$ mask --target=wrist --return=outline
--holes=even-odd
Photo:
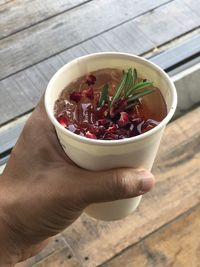
[[[17,263],[19,262],[19,259],[17,255],[16,251],[14,247],[10,241],[9,236],[7,233],[7,228],[6,230],[2,222],[1,217],[0,219],[0,256],[0,267],[12,267]]]
[[[5,189],[4,182],[6,179],[5,175],[0,175],[0,267],[12,267],[17,263],[19,262],[19,255],[17,255],[17,251],[16,247],[12,241],[13,237],[9,227],[8,219],[6,213],[7,208],[6,208],[8,196]]]

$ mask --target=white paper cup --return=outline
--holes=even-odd
[[[159,145],[165,127],[174,114],[177,103],[177,96],[175,86],[167,74],[163,70],[153,63],[143,58],[131,54],[110,52],[92,54],[78,58],[70,62],[57,71],[48,84],[45,96],[45,105],[47,113],[56,130],[60,142],[66,154],[79,166],[89,170],[104,170],[119,167],[128,167],[143,168],[151,170]],[[127,69],[131,67],[136,68],[139,76],[144,77],[154,82],[154,85],[160,89],[167,105],[167,115],[159,125],[147,132],[135,137],[118,140],[99,140],[89,139],[75,134],[67,130],[59,124],[54,115],[54,105],[62,90],[73,81],[82,76],[90,72],[104,68],[114,68]],[[116,220],[124,218],[136,209],[141,199],[141,196],[133,198],[109,202],[94,204],[90,205],[85,211],[87,214],[97,219],[106,220]]]

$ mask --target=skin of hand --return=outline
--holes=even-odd
[[[0,177],[0,266],[13,266],[18,262],[22,261],[40,252],[46,245],[50,237],[60,232],[75,221],[89,204],[114,200],[132,197],[143,194],[151,189],[154,183],[154,179],[151,173],[142,169],[122,168],[105,171],[88,171],[79,167],[68,158],[62,149],[59,143],[53,126],[47,116],[42,99],[28,120],[15,146],[12,151],[11,156],[3,173]]]

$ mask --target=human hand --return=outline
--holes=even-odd
[[[96,172],[88,171],[79,167],[68,158],[62,149],[59,143],[53,126],[47,117],[42,99],[37,107],[27,122],[17,143],[13,149],[11,155],[4,172],[0,178],[0,258],[4,260],[1,266],[12,266],[17,262],[22,261],[38,253],[48,243],[48,238],[60,232],[76,220],[87,206],[92,203],[104,202],[137,196],[150,190],[155,182],[151,172],[129,168],[122,168]],[[5,263],[5,259],[10,259],[10,262]]]

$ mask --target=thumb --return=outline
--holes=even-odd
[[[115,200],[129,198],[144,194],[150,190],[153,186],[155,181],[153,176],[150,172],[143,169],[123,168],[117,168],[119,169],[114,169],[106,171],[100,172],[88,172],[87,175],[89,182],[87,187],[87,191],[85,193],[86,199],[86,203],[88,204]]]

